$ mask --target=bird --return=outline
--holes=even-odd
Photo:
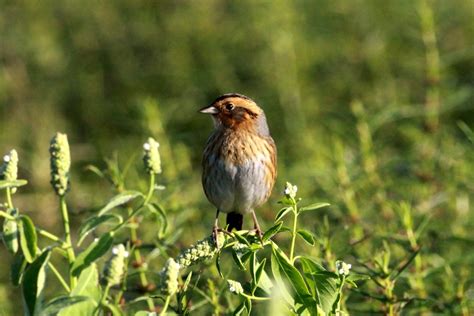
[[[255,212],[255,208],[259,207],[268,200],[276,180],[277,172],[277,151],[275,143],[271,136],[264,111],[250,98],[244,95],[236,93],[228,93],[217,97],[210,105],[198,110],[202,113],[211,115],[214,126],[205,146],[202,161],[202,184],[206,197],[217,209],[212,233],[217,244],[217,232],[222,231],[217,224],[220,212],[226,213],[227,232],[231,232],[233,229],[242,230],[244,214],[251,213],[256,234],[261,238],[262,234]]]

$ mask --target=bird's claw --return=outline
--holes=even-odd
[[[217,249],[219,249],[218,235],[219,229],[217,226],[214,226],[212,232],[212,238]]]
[[[258,236],[259,239],[262,244],[263,242],[263,234],[260,228],[259,227],[255,227],[257,228],[253,228],[255,229],[253,230],[256,236]]]

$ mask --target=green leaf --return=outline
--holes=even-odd
[[[182,292],[186,292],[190,283],[193,274],[192,271],[188,274],[188,275],[181,289]]]
[[[79,238],[78,245],[81,245],[85,238],[100,225],[107,222],[112,221],[112,219],[115,224],[123,223],[123,219],[120,215],[114,214],[104,214],[106,215],[98,216],[93,216],[87,219],[81,226],[79,230]]]
[[[363,281],[371,279],[372,278],[368,275],[365,275],[352,272],[346,277],[345,281],[352,285],[354,288],[358,288],[357,281]]]
[[[303,212],[316,210],[330,205],[329,203],[321,202],[322,203],[318,203],[310,204],[310,205],[299,208],[299,213]]]
[[[254,252],[250,250],[242,254],[240,258],[244,265],[247,261],[249,261],[250,258],[253,253]]]
[[[257,286],[259,285],[262,274],[262,273],[264,270],[266,262],[266,258],[264,258],[259,265],[257,269],[255,278],[255,282]]]
[[[13,261],[11,265],[10,275],[11,277],[11,281],[14,286],[19,286],[21,283],[24,271],[27,265],[27,261],[25,259],[24,255],[21,253],[17,253],[14,257]]]
[[[288,290],[284,280],[283,279],[281,275],[279,264],[277,259],[276,256],[272,255],[271,258],[271,267],[273,278],[276,284],[276,290],[278,291],[278,295],[282,297],[290,307],[294,305],[294,300]]]
[[[110,210],[116,207],[127,203],[132,200],[137,198],[138,197],[143,197],[143,193],[136,191],[126,191],[121,193],[120,193],[110,199],[108,203],[98,212],[98,216],[104,215],[106,213]]]
[[[299,229],[297,232],[297,234],[301,237],[309,244],[313,246],[314,246],[315,242],[314,237],[312,233],[308,231],[303,229]]]
[[[291,199],[285,196],[286,197],[283,197],[280,201],[279,199],[278,203],[281,204],[288,206],[292,206],[294,205],[294,201]]]
[[[251,252],[249,263],[250,272],[252,277],[252,280],[255,286],[256,286],[256,269],[257,261],[255,252]]]
[[[278,213],[275,219],[275,222],[279,222],[284,216],[293,210],[293,208],[291,207],[285,207],[281,209]]]
[[[245,271],[246,271],[246,269],[243,263],[240,258],[236,253],[235,251],[232,251],[232,256],[234,260],[238,266],[240,270]]]
[[[67,315],[63,311],[67,310],[72,313],[68,315],[84,315],[86,315],[79,312],[77,308],[72,308],[79,304],[84,303],[90,300],[90,298],[83,296],[59,296],[50,301],[41,311],[40,316],[46,316]]]
[[[113,232],[108,232],[100,237],[98,240],[94,240],[84,251],[80,253],[74,262],[71,268],[71,273],[75,276],[79,276],[80,273],[92,263],[96,260],[102,256],[110,249],[113,244],[114,239],[113,236]]]
[[[264,234],[262,238],[264,242],[268,240],[278,233],[282,227],[283,223],[284,222],[280,221],[278,222],[267,230]]]
[[[18,222],[18,226],[20,238],[20,245],[25,258],[29,263],[33,262],[36,256],[37,244],[37,238],[36,231],[34,225],[32,221],[29,217],[25,215],[21,215]]]
[[[26,270],[23,277],[22,288],[23,297],[24,301],[25,313],[27,315],[34,315],[38,314],[41,309],[44,286],[45,286],[46,274],[45,268],[49,259],[51,254],[51,250],[49,249],[45,251],[37,258],[31,264]]]
[[[150,203],[146,205],[150,210],[150,211],[158,216],[161,220],[161,224],[162,224],[160,228],[159,235],[160,237],[164,235],[166,232],[168,226],[168,222],[167,218],[166,213],[162,207],[159,204],[155,203]]]
[[[20,180],[0,180],[0,189],[11,188],[23,186],[27,184],[29,182],[26,180],[18,179]]]
[[[334,273],[326,271],[323,266],[315,262],[311,259],[306,257],[299,257],[305,275],[309,277],[316,292],[316,299],[319,304],[325,313],[328,314],[332,309],[332,307],[337,298],[337,284],[338,276]]]
[[[323,272],[327,272],[327,270],[319,263],[308,257],[304,256],[300,256],[299,258],[298,256],[298,260],[302,262],[303,266],[303,271],[306,273],[312,273]]]
[[[19,243],[18,224],[16,220],[5,219],[3,225],[3,233],[2,238],[5,245],[9,252],[13,254],[17,254],[19,247]],[[8,214],[16,217],[19,212],[15,209],[9,209]]]
[[[88,165],[84,168],[86,171],[90,171],[92,172],[101,178],[105,178],[105,175],[97,166],[93,165]]]
[[[221,268],[220,261],[220,252],[218,252],[216,256],[216,260],[215,262],[216,268],[218,272],[220,277],[223,278],[224,278]]]
[[[472,143],[474,144],[474,131],[463,121],[458,120],[457,123],[458,126],[464,133],[471,142]]]
[[[247,299],[244,299],[244,303],[245,307],[247,310],[248,315],[249,315],[253,314],[251,313],[252,309],[252,303],[250,299],[249,298],[245,298]]]
[[[246,307],[244,303],[241,303],[234,311],[232,315],[237,316],[242,315],[242,314],[244,311]]]
[[[295,300],[300,303],[306,306],[309,312],[316,312],[316,302],[313,298],[305,282],[303,277],[298,270],[294,267],[290,261],[286,256],[276,244],[272,242],[272,255],[275,259],[279,266],[280,270],[292,288],[295,296]]]
[[[237,232],[238,231],[234,231],[233,234],[236,239],[242,244],[249,246],[250,246],[250,244],[248,240]]]
[[[350,283],[356,287],[358,286],[355,283],[355,282],[364,280],[368,280],[372,278],[368,275],[360,274],[352,272],[350,272],[350,274],[346,277],[346,281],[350,282],[352,282]]]
[[[71,292],[71,296],[85,296],[89,297],[98,303],[101,298],[101,294],[99,284],[99,276],[97,266],[94,262],[91,265],[82,271],[78,279],[77,285],[73,288]]]
[[[266,294],[267,295],[271,295],[274,285],[272,281],[268,275],[265,271],[264,266],[262,266],[262,268],[258,270],[257,275],[258,280],[259,278],[258,289],[259,289],[263,290]],[[262,260],[262,264],[266,264],[266,259]]]
[[[334,304],[338,297],[337,290],[337,279],[338,279],[337,275],[331,272],[320,272],[313,274],[315,282],[316,288],[322,309],[327,313],[331,311]]]

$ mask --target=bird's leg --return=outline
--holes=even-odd
[[[258,222],[256,215],[253,209],[251,212],[254,223],[254,229],[256,233],[260,239],[261,241],[262,239],[263,235],[259,225]]]
[[[215,220],[212,231],[212,237],[215,243],[217,249],[219,249],[220,246],[218,240],[218,233],[222,233],[232,236],[232,233],[231,233],[224,229],[219,228],[218,225],[218,217],[220,212],[217,208]]]
[[[213,238],[217,249],[219,249],[218,238],[218,231],[219,233],[218,223],[219,209],[217,209],[216,214],[215,220],[212,232],[212,236]]]

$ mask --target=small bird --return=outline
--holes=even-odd
[[[210,106],[202,108],[199,112],[211,115],[214,123],[214,129],[208,140],[204,151],[202,163],[203,170],[202,177],[202,184],[207,198],[217,209],[215,222],[213,228],[213,235],[216,240],[218,229],[218,217],[220,212],[227,213],[227,229],[230,233],[231,229],[242,230],[243,214],[251,213],[253,218],[255,231],[261,237],[262,233],[255,214],[254,209],[266,202],[270,195],[275,182],[277,170],[277,153],[274,141],[271,137],[264,112],[251,98],[237,93],[229,93],[221,96],[214,100]]]

